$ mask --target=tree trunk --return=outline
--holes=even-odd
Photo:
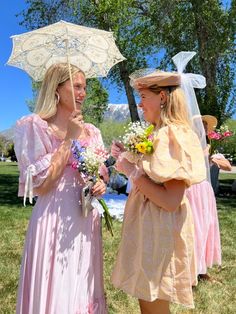
[[[133,91],[131,85],[130,87],[130,82],[126,64],[126,61],[124,61],[117,64],[119,65],[120,73],[121,80],[122,80],[124,85],[128,101],[129,108],[131,119],[132,122],[139,121],[140,119],[138,114],[137,107]]]
[[[195,19],[196,30],[196,34],[198,42],[199,52],[199,58],[201,70],[206,79],[206,84],[204,102],[204,108],[202,108],[203,114],[208,114],[210,113],[218,117],[219,117],[220,113],[218,109],[217,102],[217,91],[216,87],[217,83],[216,84],[217,78],[217,55],[216,50],[213,56],[209,54],[209,48],[208,50],[209,43],[209,39],[208,30],[205,22],[204,15],[202,11],[202,1],[191,0],[193,12]]]

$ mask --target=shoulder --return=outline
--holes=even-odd
[[[48,125],[46,121],[42,119],[36,114],[30,114],[32,115],[25,116],[18,120],[17,121],[14,127],[14,143],[17,144],[17,142],[24,142],[26,136],[28,140],[36,140],[46,138],[48,133],[47,132]]]
[[[170,139],[169,140],[177,139],[185,141],[186,140],[190,140],[197,139],[197,141],[199,141],[197,135],[189,126],[185,125],[182,125],[170,124],[168,125],[163,127],[159,129],[158,134],[158,136],[161,140],[162,137],[166,137]]]
[[[43,129],[47,129],[48,125],[46,121],[42,119],[36,114],[29,114],[31,115],[24,116],[18,120],[16,122],[15,126],[15,130],[18,130],[26,128],[39,127]]]

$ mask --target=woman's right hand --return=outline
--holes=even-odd
[[[81,110],[74,110],[68,120],[67,131],[65,139],[71,139],[69,140],[77,139],[82,132],[84,127],[83,124],[84,124],[83,117]]]
[[[111,154],[114,158],[118,159],[118,157],[119,157],[121,153],[125,151],[124,145],[121,142],[115,141],[112,142],[111,150]]]

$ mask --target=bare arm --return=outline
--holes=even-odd
[[[232,169],[232,167],[229,161],[225,158],[214,158],[214,155],[211,159],[211,161],[215,164],[221,169],[225,171],[231,171]]]
[[[145,175],[141,175],[141,176],[134,180],[134,184],[137,186],[141,193],[142,193],[151,201],[158,206],[166,210],[167,211],[172,212],[176,210],[180,205],[183,198],[186,186],[184,181],[176,180],[172,180],[165,182],[163,186],[157,184],[151,180]]]

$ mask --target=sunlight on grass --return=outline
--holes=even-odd
[[[0,313],[11,314],[15,312],[16,293],[18,282],[21,256],[28,223],[32,208],[31,206],[23,207],[22,203],[22,199],[17,198],[17,189],[18,171],[15,163],[10,164],[0,163],[0,191],[1,195],[0,204],[0,304]],[[189,310],[177,305],[171,305],[171,314],[186,314],[190,313],[205,314],[234,314],[236,307],[236,218],[236,195],[217,198],[218,211],[221,233],[223,262],[221,268],[215,267],[208,271],[214,280],[213,282],[200,282],[194,290],[195,310]],[[111,286],[110,278],[120,238],[121,228],[122,224],[116,220],[114,223],[114,235],[113,239],[103,225],[103,234],[104,246],[103,250],[104,260],[104,279],[108,305],[109,309],[109,314],[139,314],[138,301]],[[225,174],[219,178],[222,180],[231,180],[236,179],[236,174],[232,175]]]

